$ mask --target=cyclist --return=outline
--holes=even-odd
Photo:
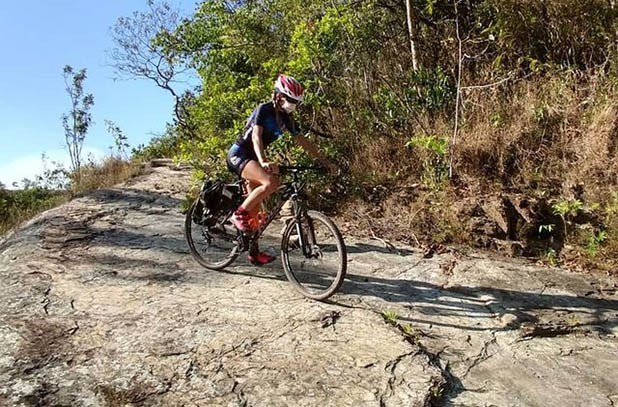
[[[332,173],[336,173],[336,167],[319,152],[315,145],[301,134],[293,119],[293,113],[303,100],[304,89],[300,83],[292,77],[287,75],[279,75],[275,83],[272,100],[259,105],[252,113],[248,119],[243,133],[230,148],[226,160],[228,169],[247,181],[248,193],[247,197],[234,213],[231,220],[235,227],[242,231],[250,230],[249,221],[252,213],[256,211],[262,201],[276,191],[279,185],[277,165],[266,158],[264,151],[268,146],[283,135],[284,131],[290,132],[298,144],[308,153],[322,163]],[[261,265],[272,262],[276,257],[260,252],[256,245],[249,251],[249,261],[254,264]]]

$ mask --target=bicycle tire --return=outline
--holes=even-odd
[[[301,234],[309,227],[315,228],[316,223],[321,223],[331,235],[327,240],[332,240],[328,244],[322,243],[324,247],[335,245],[337,253],[337,258],[326,262],[321,266],[333,266],[337,268],[336,273],[327,278],[320,269],[320,265],[316,265],[316,271],[306,270],[301,270],[310,259],[302,254],[299,248],[294,246],[292,237],[297,225],[296,219],[289,223],[283,232],[281,246],[281,258],[286,276],[292,284],[302,295],[315,300],[325,300],[334,294],[341,286],[345,278],[347,267],[347,251],[341,234],[336,225],[325,215],[316,211],[308,211],[306,215],[308,219],[307,226],[301,227]],[[325,281],[331,280],[325,289],[310,289],[311,284],[316,285],[318,280]],[[300,266],[293,263],[290,258],[291,253],[302,260],[301,256],[306,259]],[[313,242],[323,256],[322,248],[320,248],[318,242]],[[315,256],[316,264],[320,260]]]
[[[212,242],[217,236],[210,233],[209,228],[195,223],[193,219],[193,213],[197,205],[198,201],[197,198],[186,213],[184,228],[185,239],[190,249],[192,257],[203,267],[212,270],[221,270],[231,264],[239,255],[238,243],[230,244],[231,248],[221,250],[217,253],[214,250],[209,253],[206,252],[212,246]],[[196,242],[193,235],[194,229],[199,228],[207,247],[206,250],[202,250],[202,255],[196,246]],[[222,260],[216,261],[212,261],[215,254],[219,254],[225,255]],[[205,232],[211,240],[208,242]],[[224,240],[218,238],[218,242]]]

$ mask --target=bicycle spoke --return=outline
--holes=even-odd
[[[218,270],[223,268],[230,264],[238,255],[238,245],[236,237],[236,232],[231,224],[217,224],[210,227],[196,223],[192,213],[195,209],[195,203],[191,208],[185,220],[185,237],[190,248],[192,256],[203,266],[210,269]]]
[[[317,299],[324,299],[333,294],[340,285],[345,274],[346,258],[343,242],[339,233],[332,223],[323,215],[312,211],[310,217],[304,219],[301,225],[302,238],[306,247],[306,252],[304,253],[298,242],[297,224],[289,226],[284,235],[282,245],[282,257],[287,275],[291,282],[306,296]]]

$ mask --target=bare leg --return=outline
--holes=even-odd
[[[247,210],[251,217],[255,217],[259,209],[259,206],[263,200],[272,193],[269,188],[265,188],[264,185],[267,185],[273,181],[268,179],[273,177],[264,171],[259,164],[255,166],[252,165],[258,163],[254,161],[249,162],[243,171],[242,175],[247,181],[247,197],[241,206]],[[258,242],[256,240],[249,249],[249,256],[257,256],[259,252]],[[246,170],[250,167],[249,171]],[[262,188],[259,191],[258,188]],[[258,190],[257,193],[254,191]]]
[[[246,197],[248,197],[254,189],[260,186],[260,184],[249,181],[248,180],[246,186],[246,190],[247,194]],[[259,205],[256,205],[249,213],[250,217],[252,217],[252,218],[256,216],[259,210]]]
[[[257,187],[253,188],[242,204],[241,207],[250,212],[254,209],[266,198],[276,191],[279,185],[278,178],[274,175],[268,173],[261,167],[257,161],[251,160],[245,167],[242,173],[242,177],[250,182],[250,184],[257,185]]]

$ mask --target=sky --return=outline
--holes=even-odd
[[[109,147],[114,144],[112,136],[107,132],[104,121],[111,120],[122,130],[131,146],[146,144],[153,135],[163,133],[167,121],[172,121],[173,97],[150,81],[142,80],[117,81],[107,53],[113,46],[110,30],[119,17],[132,15],[133,11],[146,9],[146,0],[39,0],[1,1],[2,5],[0,20],[0,180],[7,187],[24,178],[32,178],[43,171],[41,156],[44,152],[51,160],[69,163],[69,157],[66,151],[61,116],[70,110],[70,101],[66,91],[62,73],[64,65],[70,65],[76,70],[87,68],[87,78],[84,83],[85,91],[94,95],[94,105],[91,110],[94,125],[89,130],[84,145],[84,156],[90,154],[98,159],[109,153]],[[196,0],[169,0],[169,4],[181,10],[184,16],[194,11]]]

